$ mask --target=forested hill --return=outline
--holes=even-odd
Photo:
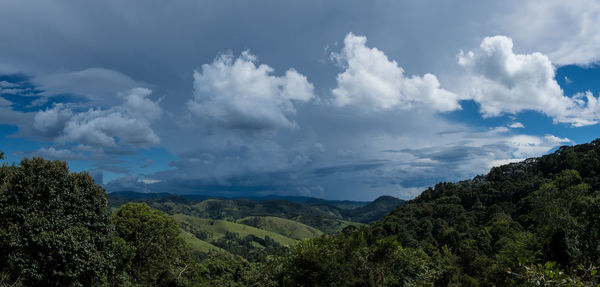
[[[380,219],[386,214],[390,211],[399,206],[403,205],[405,201],[399,199],[391,196],[381,196],[375,200],[363,206],[352,209],[345,209],[341,211],[342,215],[346,217],[347,220],[359,222],[369,223]]]
[[[457,183],[440,183],[424,192],[415,199],[396,209],[368,229],[372,238],[383,238],[394,235],[403,246],[424,249],[431,254],[445,250],[453,254],[457,275],[449,276],[446,280],[474,286],[485,282],[506,286],[507,270],[525,271],[519,263],[529,264],[553,261],[566,270],[575,270],[579,266],[600,266],[600,139],[587,144],[562,147],[552,154],[494,168],[488,174]],[[579,275],[586,272],[579,270]]]

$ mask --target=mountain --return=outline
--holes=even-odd
[[[151,207],[162,211],[172,215],[177,214],[184,214],[193,217],[228,221],[235,222],[241,219],[254,216],[269,217],[277,217],[298,222],[329,234],[336,234],[349,225],[361,226],[361,223],[348,221],[344,219],[339,208],[328,206],[313,206],[301,203],[282,200],[269,200],[258,202],[246,199],[219,199],[213,198],[200,201],[189,200],[175,195],[170,195],[167,197],[152,199],[141,199],[137,201],[146,203]]]
[[[343,210],[341,211],[344,218],[348,220],[353,221],[365,223],[370,223],[380,219],[390,211],[399,206],[403,205],[406,201],[390,196],[381,196],[374,201],[362,206],[355,208]]]
[[[166,198],[172,195],[168,193],[144,193],[129,191],[122,191],[118,192],[109,193],[108,195],[110,199],[109,205],[114,208],[118,208],[123,204],[129,202],[136,201],[140,201],[152,199]]]
[[[226,197],[210,196],[199,194],[183,194],[161,193],[145,193],[130,191],[119,191],[117,192],[107,193],[116,205],[118,199],[125,202],[152,199],[160,199],[175,196],[194,201],[201,201],[209,199],[227,199],[231,200],[238,199],[245,199],[257,202],[276,200],[295,202],[304,203],[311,206],[318,205],[328,205],[343,209],[348,209],[360,207],[369,204],[369,201],[336,200],[328,200],[314,197],[296,196],[283,196],[275,195],[257,196],[235,197]]]
[[[351,209],[360,207],[368,204],[371,202],[365,201],[361,201],[339,200],[328,200],[316,198],[310,198],[303,203],[314,206],[319,205],[327,205],[336,207],[342,209]]]
[[[284,197],[295,201],[272,198],[284,198],[274,196],[255,198],[254,200],[243,198],[218,198],[190,199],[190,195],[177,195],[165,193],[155,194],[128,192],[115,192],[109,194],[109,205],[113,208],[118,208],[122,203],[130,201],[145,202],[152,207],[171,214],[179,213],[202,218],[220,219],[233,221],[250,216],[271,216],[297,220],[327,233],[338,232],[350,222],[368,223],[380,218],[397,206],[403,204],[405,201],[389,196],[383,196],[372,202],[334,201],[305,197]],[[333,228],[331,224],[339,226]],[[197,196],[192,198],[202,198]]]

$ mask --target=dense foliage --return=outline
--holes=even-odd
[[[86,173],[69,173],[66,163],[58,161],[47,161],[40,158],[24,159],[19,165],[1,166],[0,172],[0,286],[130,286],[168,286],[184,280],[182,276],[189,263],[189,251],[179,236],[178,225],[171,217],[144,204],[126,204],[111,218],[104,190],[93,182],[92,178]]]
[[[1,166],[0,174],[0,269],[5,281],[11,282],[18,281],[27,286],[85,286],[98,285],[106,281],[114,266],[114,257],[112,245],[113,230],[110,220],[105,191],[93,183],[92,177],[85,173],[69,173],[66,163],[57,161],[47,161],[40,158],[23,160],[19,166]]]
[[[457,183],[441,183],[423,192],[418,198],[399,208],[371,227],[371,237],[378,238],[394,235],[406,246],[423,249],[431,253],[446,247],[458,257],[457,265],[458,271],[452,282],[474,286],[489,284],[500,286],[517,284],[518,278],[505,275],[509,269],[515,272],[524,271],[522,265],[547,262],[556,262],[558,268],[569,270],[575,269],[577,265],[598,266],[600,261],[600,139],[591,143],[570,147],[562,147],[554,153],[540,158],[493,168],[488,175]]]
[[[188,251],[184,241],[179,235],[178,225],[173,218],[160,211],[152,209],[143,203],[127,203],[118,210],[113,219],[117,235],[122,242],[121,257],[124,264],[121,269],[127,272],[123,275],[132,282],[144,286],[167,285],[171,283],[181,281],[183,274],[190,264]]]
[[[443,260],[448,258],[438,254],[434,257],[430,257],[422,251],[403,247],[393,238],[384,238],[369,244],[365,237],[367,229],[361,229],[350,234],[342,234],[338,236],[324,236],[320,238],[302,242],[293,247],[289,254],[271,261],[266,273],[268,278],[278,286],[431,286],[447,272],[447,264],[440,264]]]

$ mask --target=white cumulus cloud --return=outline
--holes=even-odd
[[[504,114],[514,114],[527,110],[537,111],[543,113],[552,118],[555,122],[566,123],[576,126],[584,126],[598,123],[600,119],[600,110],[598,104],[598,99],[589,93],[579,94],[571,98],[566,96],[555,79],[555,67],[547,56],[537,52],[529,54],[518,54],[513,52],[513,39],[503,36],[484,37],[478,51],[465,53],[461,51],[458,57],[458,63],[467,69],[469,73],[466,82],[466,92],[472,99],[480,104],[480,111],[484,117],[492,117]]]
[[[366,46],[367,38],[350,33],[345,37],[343,50],[339,53],[334,53],[333,58],[337,60],[345,67],[344,71],[337,76],[337,87],[332,90],[334,97],[334,104],[338,106],[357,105],[371,110],[402,109],[409,109],[416,105],[425,105],[442,112],[460,109],[459,97],[453,93],[440,88],[440,84],[436,76],[432,74],[426,74],[422,76],[406,76],[402,67],[396,62],[390,59],[381,51],[376,48],[370,48]]]
[[[91,109],[81,112],[77,112],[62,104],[56,104],[51,108],[37,113],[34,119],[34,125],[35,129],[48,135],[54,135],[57,142],[62,143],[78,143],[104,147],[114,147],[121,145],[136,147],[145,147],[159,143],[159,138],[151,128],[151,123],[161,117],[162,110],[158,103],[147,98],[152,92],[147,88],[135,88],[125,94],[121,94],[123,104],[106,109]]]
[[[232,54],[224,54],[216,58],[213,63],[203,65],[201,71],[194,71],[194,88],[193,97],[188,103],[188,107],[192,114],[210,123],[237,129],[259,130],[280,127],[290,128],[297,126],[291,117],[296,113],[296,104],[307,102],[314,97],[313,86],[305,76],[292,69],[287,70],[284,76],[272,76],[274,69],[264,64],[257,65],[257,58],[246,50],[239,58],[234,58]]]

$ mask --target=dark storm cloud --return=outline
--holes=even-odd
[[[359,164],[349,164],[332,166],[317,168],[311,171],[317,176],[322,177],[328,176],[339,173],[351,173],[363,171],[368,170],[372,170],[382,166],[385,163],[361,163],[363,164],[357,163]]]
[[[456,162],[465,161],[470,159],[479,158],[491,153],[500,153],[498,152],[506,153],[510,151],[510,147],[505,144],[495,144],[493,145],[487,145],[480,147],[458,146],[442,147],[438,147],[423,149],[404,149],[399,152],[405,152],[413,155],[421,159],[430,159],[439,162],[443,162],[453,166]]]

